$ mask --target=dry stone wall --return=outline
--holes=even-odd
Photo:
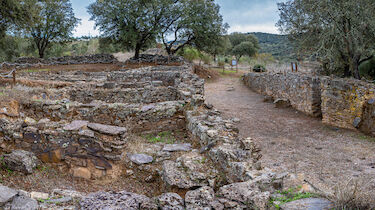
[[[247,86],[259,93],[266,95],[271,96],[275,99],[281,99],[288,100],[294,108],[309,115],[316,117],[321,115],[321,110],[320,106],[321,102],[320,91],[320,81],[319,77],[297,74],[268,73],[259,73],[251,72],[244,75],[244,81]]]
[[[371,135],[375,135],[375,125],[374,120],[375,114],[372,110],[375,102],[375,85],[361,81],[350,79],[343,79],[325,77],[321,79],[322,97],[322,102],[323,122],[334,126],[352,129],[359,129]]]
[[[95,55],[76,56],[72,56],[56,57],[45,59],[29,57],[22,57],[18,59],[13,63],[9,63],[5,62],[4,63],[0,63],[0,69],[3,68],[11,68],[18,67],[23,68],[32,67],[36,67],[44,65],[58,65],[81,64],[95,64],[102,63],[104,64],[117,63],[118,61],[113,55],[109,54],[93,54]]]
[[[243,79],[245,84],[252,89],[261,94],[271,96],[275,99],[281,99],[288,100],[294,108],[311,116],[317,117],[321,115],[323,123],[338,127],[350,129],[358,129],[367,134],[375,136],[375,85],[361,81],[352,79],[346,79],[326,77],[321,77],[295,73],[256,73],[252,72],[244,75]]]

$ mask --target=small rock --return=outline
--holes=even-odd
[[[87,126],[88,122],[89,121],[76,120],[72,122],[71,123],[64,126],[63,129],[69,131],[76,131],[83,127]]]
[[[139,165],[143,164],[147,164],[153,162],[153,157],[145,154],[132,154],[128,155],[129,159],[133,162]]]
[[[287,108],[291,106],[290,102],[289,101],[289,100],[280,99],[276,99],[274,102],[276,108]]]
[[[81,167],[77,167],[79,168],[74,168],[73,171],[73,176],[78,178],[91,179],[91,173],[87,168]]]
[[[306,198],[304,199],[298,200],[286,203],[281,205],[281,209],[290,210],[298,210],[302,209],[315,210],[325,210],[334,209],[334,207],[333,203],[326,199],[320,198]]]
[[[204,104],[205,108],[210,109],[214,108],[213,107],[213,105],[209,103],[205,102]]]
[[[29,126],[31,126],[36,124],[36,120],[32,119],[34,118],[26,117],[27,118],[23,121]]]
[[[36,192],[32,192],[31,191],[30,196],[32,199],[41,200],[45,200],[49,198],[49,194],[48,193]]]
[[[163,149],[161,150],[163,151],[170,152],[185,151],[185,152],[193,150],[191,149],[192,145],[190,143],[186,143],[184,144],[169,144],[165,145]]]
[[[233,118],[232,121],[234,123],[239,123],[241,120],[238,118]]]
[[[14,210],[27,210],[25,209],[30,210],[35,210],[39,209],[39,206],[37,201],[29,197],[23,196],[18,196],[14,198],[11,205],[11,209]]]
[[[127,131],[126,128],[122,127],[106,125],[102,124],[94,123],[88,123],[87,126],[88,127],[91,129],[100,133],[112,135],[119,135],[125,133]]]
[[[135,173],[134,172],[133,170],[126,170],[126,175],[131,176]]]
[[[228,91],[234,91],[236,89],[233,87],[229,87],[225,90]]]
[[[34,168],[38,165],[38,160],[36,156],[32,153],[27,151],[19,150],[15,150],[10,154],[4,155],[4,163],[8,169],[25,173],[26,174],[30,174],[32,173]]]
[[[0,207],[2,206],[13,199],[17,194],[17,191],[15,190],[2,185],[0,185]]]
[[[185,209],[184,206],[184,201],[178,194],[174,193],[164,193],[156,198],[157,202],[158,202],[159,206],[162,210],[181,210]]]
[[[207,133],[208,136],[212,138],[213,137],[214,137],[218,135],[218,131],[216,130],[208,130]]]
[[[356,128],[358,128],[361,122],[361,118],[360,117],[356,117],[353,122],[353,126]]]
[[[93,131],[85,129],[81,130],[78,132],[78,135],[88,137],[94,138],[95,137],[95,133]]]

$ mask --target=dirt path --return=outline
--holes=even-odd
[[[262,161],[263,165],[281,172],[285,171],[295,174],[302,179],[306,179],[318,187],[325,190],[331,189],[337,184],[343,183],[347,180],[352,179],[364,180],[366,184],[366,191],[375,189],[375,140],[357,132],[334,128],[322,124],[320,119],[312,118],[298,112],[292,108],[284,109],[275,108],[273,104],[263,102],[264,97],[252,91],[244,85],[239,78],[228,77],[224,77],[215,81],[206,83],[206,96],[207,100],[223,113],[224,117],[240,119],[239,128],[241,137],[251,137],[255,139],[261,147],[263,156]],[[229,87],[234,87],[234,91],[227,91]]]

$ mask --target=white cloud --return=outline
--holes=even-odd
[[[74,37],[89,36],[96,36],[100,34],[99,31],[100,30],[94,29],[95,22],[93,21],[89,21],[89,18],[87,17],[79,17],[81,20],[81,24],[76,27],[74,33],[73,31],[73,35]]]

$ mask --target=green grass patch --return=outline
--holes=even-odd
[[[374,137],[361,134],[357,134],[356,136],[355,134],[355,137],[361,140],[363,140],[371,142],[375,142],[375,138]]]
[[[156,135],[150,134],[143,136],[151,143],[157,143],[161,142],[162,143],[173,144],[176,140],[175,138],[170,131],[163,131],[165,132],[161,132]]]
[[[271,199],[270,204],[276,208],[278,209],[282,208],[280,206],[286,203],[306,198],[318,197],[318,195],[313,193],[305,192],[304,193],[298,192],[301,188],[301,186],[299,186],[295,188],[289,188],[288,190],[282,191],[278,191],[276,192],[282,195],[281,197]]]

